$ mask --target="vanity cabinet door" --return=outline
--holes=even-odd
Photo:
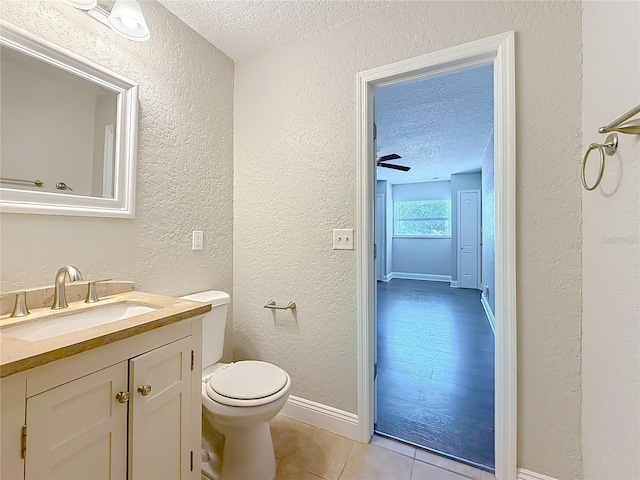
[[[128,385],[128,362],[125,361],[28,398],[26,404],[26,424],[27,428],[25,479],[125,479],[127,471],[127,425],[128,403],[121,403],[116,397],[119,391],[126,392]]]
[[[131,411],[129,427],[129,478],[137,480],[175,480],[189,478],[193,475],[191,471],[192,451],[190,434],[191,384],[191,338],[187,337],[151,351],[130,360],[130,388],[131,396],[130,407]]]

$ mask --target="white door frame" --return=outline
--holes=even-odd
[[[374,410],[375,300],[375,266],[373,254],[374,230],[374,206],[376,191],[375,154],[373,146],[373,89],[378,86],[393,83],[413,77],[454,71],[471,65],[494,63],[494,119],[495,145],[494,149],[495,207],[496,318],[495,417],[495,431],[496,477],[500,480],[514,479],[517,475],[517,422],[516,277],[515,166],[516,162],[515,109],[515,83],[514,32],[508,32],[487,38],[359,73],[357,77],[357,144],[358,172],[357,275],[358,421],[360,442],[369,442],[373,433]]]
[[[477,216],[478,220],[477,229],[477,236],[476,269],[477,275],[475,288],[480,290],[482,275],[481,252],[482,233],[481,226],[482,211],[481,213],[481,189],[457,190],[457,219],[456,217],[457,227],[456,251],[457,259],[457,271],[458,287],[461,288],[460,285],[462,276],[461,267],[461,194],[466,193],[477,193]]]

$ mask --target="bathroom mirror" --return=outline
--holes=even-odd
[[[17,213],[119,217],[134,217],[137,144],[137,112],[138,84],[5,22],[0,21],[0,144],[0,208],[2,212]]]

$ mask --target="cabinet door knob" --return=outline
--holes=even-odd
[[[142,396],[148,396],[151,391],[151,385],[140,385],[137,390]]]
[[[129,400],[130,393],[128,392],[118,392],[116,395],[116,399],[121,403],[127,403]]]

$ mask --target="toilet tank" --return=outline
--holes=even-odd
[[[202,368],[204,369],[216,363],[221,359],[223,354],[224,338],[226,323],[226,318],[230,297],[228,293],[220,291],[206,291],[181,297],[182,299],[207,303],[212,305],[212,310],[204,315],[203,321],[202,344]]]

